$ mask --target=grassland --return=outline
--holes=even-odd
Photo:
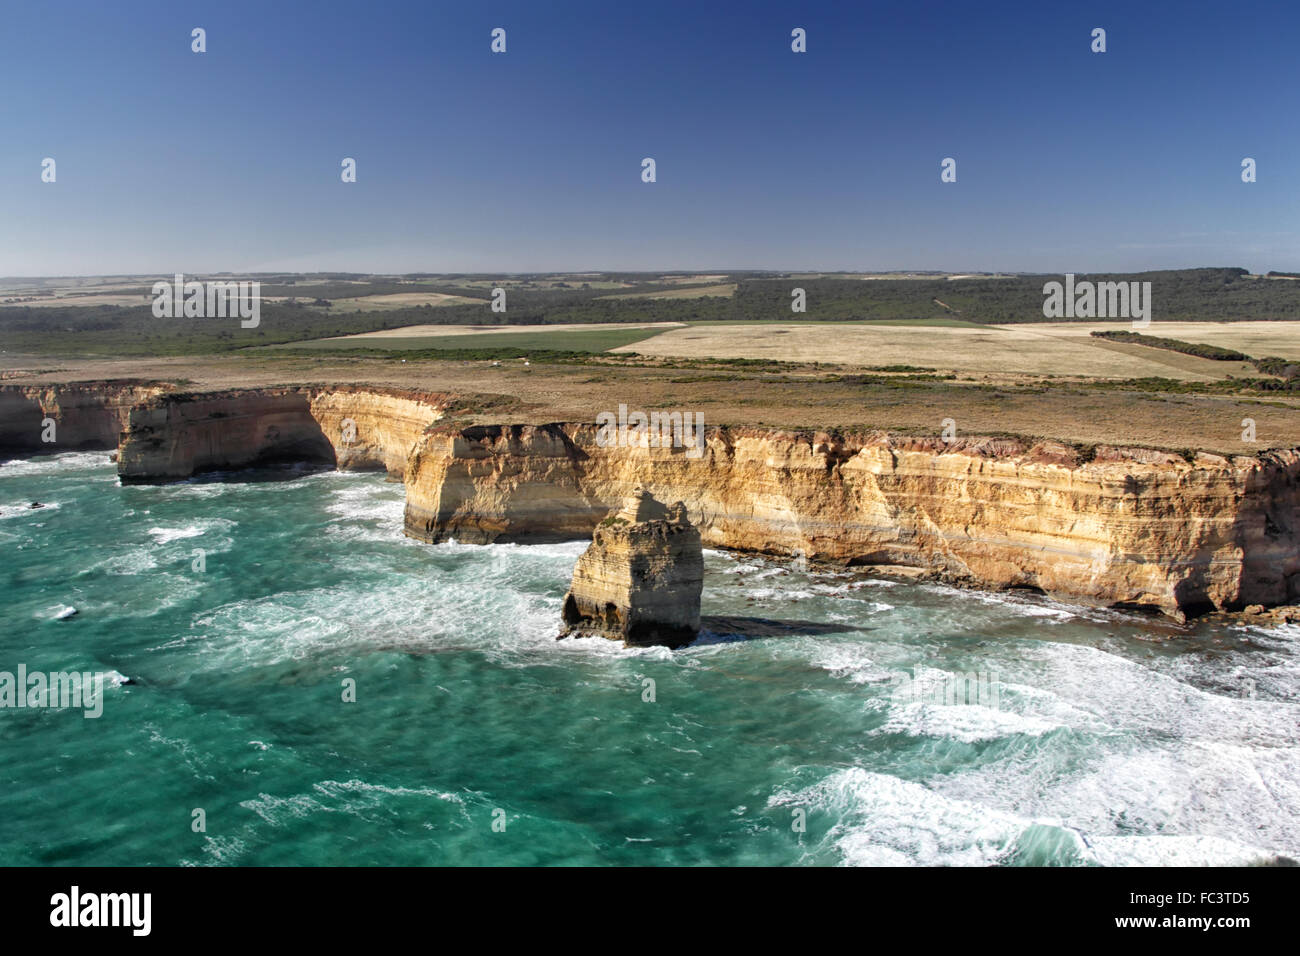
[[[631,346],[616,348],[616,352],[634,351],[644,356],[776,359],[787,361],[862,366],[898,364],[949,370],[970,375],[1000,376],[1010,373],[1039,376],[1132,379],[1159,377],[1210,383],[1230,375],[1251,376],[1257,372],[1248,362],[1223,362],[1144,346],[1097,339],[1088,334],[1096,325],[1037,325],[983,326],[949,320],[943,324],[857,323],[708,323],[670,330]],[[1268,331],[1252,330],[1249,336],[1263,355],[1281,355],[1300,338],[1300,323],[1266,323]]]

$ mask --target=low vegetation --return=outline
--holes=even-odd
[[[1207,344],[1186,342],[1175,339],[1147,335],[1125,330],[1123,331],[1091,331],[1091,336],[1108,340],[1136,344],[1173,351],[1219,361],[1247,361],[1251,358],[1243,353],[1233,350]]]

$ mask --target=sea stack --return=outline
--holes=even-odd
[[[692,642],[698,634],[703,576],[701,534],[688,520],[684,504],[679,502],[668,508],[638,487],[618,512],[602,521],[593,534],[593,542],[575,564],[571,588],[565,598],[562,615],[567,630],[560,636],[593,635],[624,641],[625,646],[661,645],[676,648]]]

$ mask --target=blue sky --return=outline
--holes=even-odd
[[[367,272],[717,269],[1116,271],[1213,265],[1300,271],[1300,125],[1296,116],[1300,3],[929,3],[632,3],[242,2],[49,2],[6,5],[0,35],[0,275],[343,270]],[[192,27],[206,28],[208,53],[190,52]],[[957,159],[957,183],[940,183],[942,158]],[[791,53],[790,31],[807,29],[808,53]],[[490,31],[507,29],[507,53],[490,53]],[[641,183],[641,159],[656,158],[658,182]],[[357,159],[357,183],[340,182],[342,158]],[[1258,182],[1241,183],[1240,161],[1257,159]],[[1090,31],[1107,29],[1107,53],[1090,52]],[[42,158],[57,160],[57,183],[40,182]]]

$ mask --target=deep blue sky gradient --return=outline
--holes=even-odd
[[[609,3],[251,2],[51,2],[6,4],[0,26],[0,275],[286,270],[445,271],[768,268],[772,269],[1096,271],[1217,265],[1300,271],[1300,3],[1074,2]],[[207,28],[208,53],[190,53],[191,27]],[[1108,53],[1089,52],[1092,27],[1108,29]],[[490,29],[508,30],[508,53],[490,53]],[[940,160],[958,159],[958,183],[940,183]],[[357,158],[358,183],[340,183],[342,157]],[[1259,182],[1239,181],[1243,156],[1259,161]],[[808,30],[808,54],[790,52],[792,27]],[[40,183],[40,160],[57,159],[58,183]],[[643,156],[657,159],[658,183],[639,181]]]

